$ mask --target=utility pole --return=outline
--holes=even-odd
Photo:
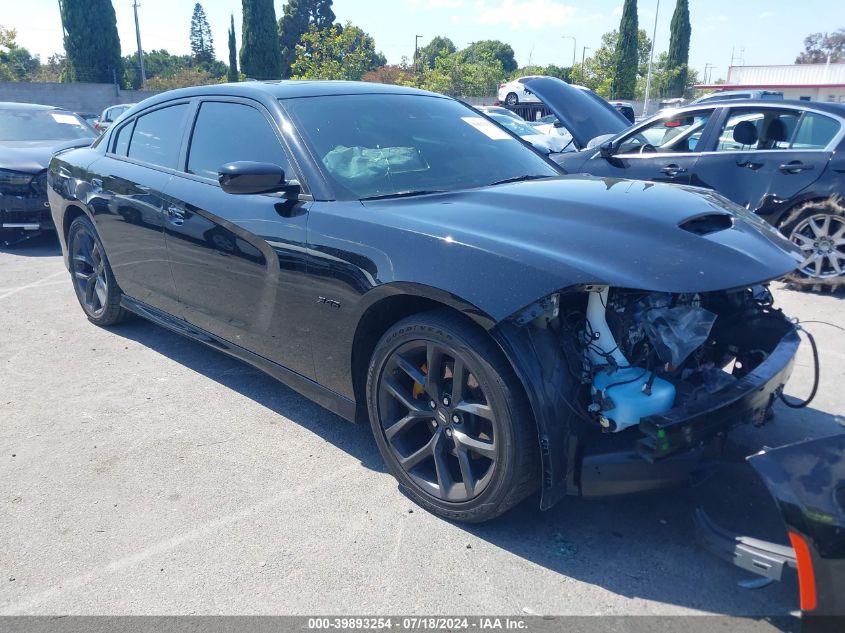
[[[573,67],[574,67],[576,59],[577,41],[575,37],[573,36],[567,36],[563,35],[561,39],[572,39],[573,43],[572,66]]]
[[[653,66],[653,61],[656,39],[656,33],[658,20],[660,0],[657,0],[657,4],[655,14],[655,19],[653,32],[652,43],[648,67],[644,101],[642,116],[647,116],[649,104]]]
[[[582,70],[585,62],[585,56],[586,50],[592,50],[590,47],[584,46],[582,50]]]
[[[138,0],[133,0],[133,5],[135,24],[137,47],[137,54],[140,68],[141,86],[142,88],[146,81],[145,70],[139,25],[138,12],[138,6],[139,8]]]
[[[418,57],[419,46],[418,45],[419,39],[423,38],[423,35],[415,35],[415,43],[414,62],[415,72],[419,73],[420,69],[421,70]]]

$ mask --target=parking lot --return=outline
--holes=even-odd
[[[90,324],[79,309],[55,242],[45,239],[0,253],[0,535],[0,614],[312,614],[316,613],[537,614],[785,614],[798,608],[796,584],[792,579],[753,591],[737,585],[750,577],[697,548],[692,533],[692,512],[700,504],[725,526],[770,538],[785,536],[770,498],[740,457],[761,448],[842,431],[845,335],[826,324],[807,324],[819,343],[822,373],[818,396],[809,409],[793,411],[778,405],[776,418],[763,429],[740,429],[723,465],[713,476],[687,489],[599,501],[568,499],[544,513],[532,498],[500,519],[480,526],[453,525],[421,510],[404,497],[384,469],[367,427],[350,425],[250,367],[138,319],[106,331]],[[841,296],[794,292],[775,284],[777,305],[802,320],[824,320],[845,327]],[[788,392],[803,397],[813,383],[810,349],[803,344]]]

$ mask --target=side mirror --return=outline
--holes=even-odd
[[[238,161],[223,165],[218,172],[218,180],[224,192],[232,194],[254,194],[288,192],[298,189],[298,185],[286,181],[284,170],[278,165],[271,163],[244,161]]]
[[[616,147],[612,141],[608,140],[600,144],[599,149],[600,155],[604,158],[611,158],[616,152]]]

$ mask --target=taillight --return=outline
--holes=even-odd
[[[817,600],[816,587],[812,560],[808,544],[803,537],[794,532],[790,531],[789,534],[790,541],[795,552],[796,558],[799,586],[800,607],[802,611],[811,611],[817,608]]]

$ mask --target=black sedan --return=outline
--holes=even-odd
[[[845,208],[841,201],[845,193],[845,105],[818,102],[742,100],[699,104],[664,112],[622,133],[611,131],[606,139],[594,139],[587,149],[554,158],[567,173],[647,180],[710,188],[768,221],[790,239],[804,254],[796,272],[789,277],[793,283],[810,286],[845,284]],[[560,108],[571,108],[556,85],[550,81],[527,84],[543,100]]]
[[[91,147],[62,153],[50,163],[50,202],[77,297],[91,322],[109,327],[134,313],[253,364],[349,420],[368,419],[386,464],[412,499],[441,516],[468,521],[489,520],[538,490],[545,509],[567,494],[594,496],[638,491],[683,482],[736,423],[765,420],[773,400],[789,377],[798,340],[794,325],[774,308],[764,282],[792,271],[802,254],[767,224],[712,192],[633,181],[562,176],[556,166],[508,131],[459,101],[409,88],[338,82],[247,83],[185,89],[158,95],[134,107]]]
[[[0,103],[0,244],[7,245],[24,240],[46,230],[53,230],[53,225],[49,211],[46,191],[47,167],[54,153],[65,148],[87,146],[96,138],[96,132],[75,113],[49,106],[13,103]]]

